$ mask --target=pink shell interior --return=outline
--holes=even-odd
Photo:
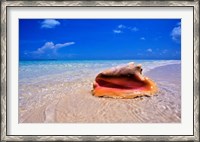
[[[122,98],[133,98],[139,96],[147,95],[149,96],[155,94],[156,91],[157,93],[157,87],[155,83],[153,81],[146,77],[142,76],[141,71],[141,66],[134,66],[133,69],[133,73],[130,74],[129,71],[131,69],[126,67],[126,66],[124,67],[115,69],[111,69],[105,72],[98,74],[93,85],[93,95],[98,96],[112,97],[117,98],[115,97]]]

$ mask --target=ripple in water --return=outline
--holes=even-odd
[[[101,71],[110,67],[130,62],[131,61],[121,61],[117,60],[115,61],[75,61],[77,62],[69,61],[46,61],[20,62],[19,73],[19,112],[20,122],[42,122],[49,123],[53,122],[58,123],[115,123],[181,123],[181,92],[180,61],[134,61],[137,63],[141,63],[143,66],[144,73],[157,82],[160,91],[153,97],[141,97],[133,99],[123,99],[101,98],[91,96],[92,84],[96,75]],[[167,72],[170,72],[173,71],[173,77],[166,76]],[[162,68],[156,68],[158,67],[164,67]]]

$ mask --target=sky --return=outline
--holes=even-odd
[[[174,59],[181,59],[181,19],[19,19],[19,60],[50,59],[88,60],[97,59],[104,60],[111,59],[109,60],[120,59],[120,60],[127,59],[153,60]]]

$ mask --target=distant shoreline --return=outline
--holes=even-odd
[[[176,84],[178,84],[181,82],[178,82],[177,81],[177,77],[180,78],[181,78],[181,63],[177,63],[175,64],[171,64],[159,66],[152,69],[146,72],[145,75],[155,79],[155,80],[159,80],[161,79],[166,80],[164,81],[170,80],[170,82],[176,82],[178,83]],[[169,72],[171,72],[171,73],[169,77]]]

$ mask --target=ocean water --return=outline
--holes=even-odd
[[[181,122],[181,68],[180,70],[181,60],[46,60],[42,61],[19,61],[19,122],[34,123],[54,122],[55,123],[80,123],[133,123],[174,122]],[[133,62],[137,64],[142,64],[143,74],[149,76],[158,83],[159,91],[154,97],[145,97],[133,99],[123,99],[101,98],[91,96],[92,84],[97,74],[105,69],[119,65],[128,63]],[[168,75],[173,72],[173,75]]]
[[[19,64],[19,82],[25,80],[33,79],[39,77],[67,73],[72,75],[78,73],[97,73],[101,71],[101,69],[104,69],[131,62],[133,62],[136,64],[142,64],[143,70],[145,72],[157,67],[166,65],[180,63],[180,60],[41,60],[41,61],[34,60],[32,61],[20,61]]]

